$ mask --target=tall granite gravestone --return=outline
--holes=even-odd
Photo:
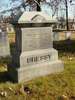
[[[24,12],[22,16],[19,18],[18,23],[14,23],[14,25],[16,33],[16,50],[12,58],[12,63],[8,68],[9,75],[15,80],[19,82],[23,81],[27,81],[32,79],[36,77],[47,75],[51,73],[59,72],[63,70],[63,63],[59,60],[58,59],[58,54],[57,50],[53,49],[53,39],[52,34],[53,36],[51,25],[56,22],[53,21],[49,19],[51,18],[47,15],[41,12]]]
[[[8,38],[7,32],[4,30],[0,29],[0,58],[9,56],[10,55],[10,51]]]

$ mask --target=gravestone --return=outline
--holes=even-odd
[[[8,67],[8,72],[11,77],[14,80],[18,82],[24,81],[28,81],[36,77],[47,75],[51,73],[59,72],[63,70],[63,63],[59,60],[58,59],[58,51],[53,48],[53,36],[52,29],[51,25],[56,22],[55,21],[51,19],[50,21],[50,17],[44,13],[40,12],[24,12],[22,16],[19,19],[17,23],[16,22],[14,23],[13,24],[15,28],[16,34],[16,39],[15,37],[16,44],[15,42],[16,47],[15,51],[12,57],[12,65],[11,63]]]
[[[59,41],[59,33],[57,32],[53,32],[53,41]]]
[[[71,33],[71,31],[67,31],[65,34],[66,40],[70,40],[71,38],[72,31]]]
[[[9,56],[10,55],[10,51],[8,38],[7,32],[1,29],[0,30],[0,58]]]

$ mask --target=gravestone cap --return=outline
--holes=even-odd
[[[24,12],[18,20],[18,23],[55,23],[56,21],[56,19],[52,19],[49,15],[43,12],[31,11],[33,12]]]

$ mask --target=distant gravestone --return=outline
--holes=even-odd
[[[65,34],[66,39],[71,39],[71,33],[72,35],[71,31],[67,31]]]
[[[9,75],[13,78],[13,80],[20,82],[23,81],[27,81],[32,79],[36,77],[47,75],[51,73],[59,72],[63,70],[63,63],[59,60],[58,59],[58,52],[54,49],[53,48],[53,35],[51,25],[56,22],[52,20],[51,21],[49,16],[41,12],[24,12],[22,16],[19,18],[18,23],[14,23],[14,25],[16,33],[16,49],[13,56],[12,57],[12,63],[9,67],[8,65],[8,71]]]
[[[53,41],[59,41],[59,33],[57,32],[53,32]]]
[[[1,28],[0,30],[0,58],[3,57],[9,56],[10,55],[10,51],[8,38],[7,32],[2,30]]]

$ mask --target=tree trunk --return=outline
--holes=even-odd
[[[66,24],[67,30],[69,30],[68,19],[68,7],[67,0],[65,0],[66,10]]]
[[[40,5],[40,2],[41,0],[37,0],[38,4],[37,4],[37,11],[41,11],[41,9],[39,5]],[[38,5],[39,4],[39,5]]]

